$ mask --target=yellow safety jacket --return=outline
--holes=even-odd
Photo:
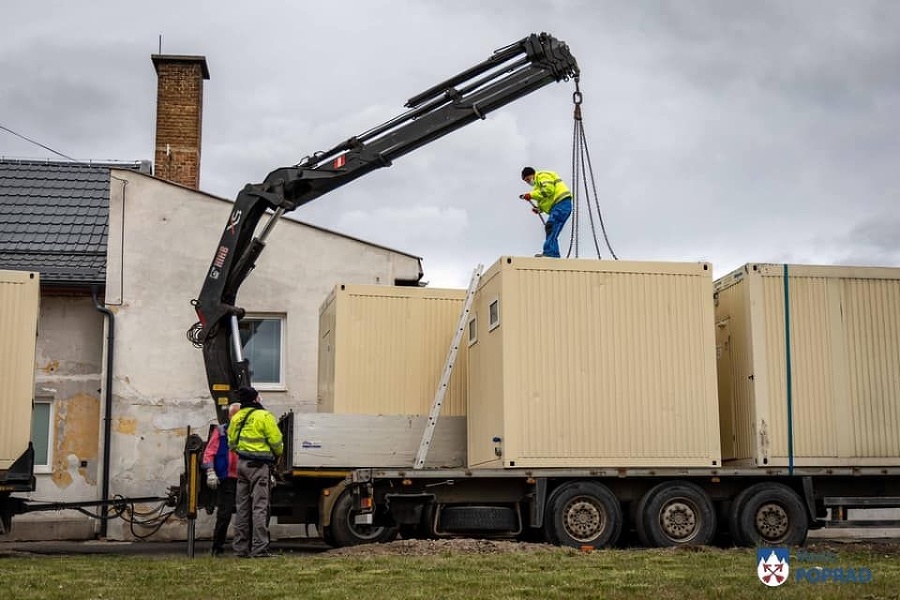
[[[557,173],[550,171],[537,171],[534,177],[533,188],[530,193],[531,197],[537,204],[540,211],[544,213],[549,213],[553,206],[558,202],[567,198],[571,198],[571,193],[569,189]]]
[[[261,460],[271,462],[283,453],[283,438],[274,416],[264,408],[243,408],[232,417],[228,429],[228,444],[240,457],[253,460]]]

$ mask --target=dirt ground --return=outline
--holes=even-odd
[[[320,540],[302,539],[273,541],[272,552],[285,555],[358,556],[413,556],[480,555],[511,553],[532,553],[550,551],[580,553],[579,549],[558,547],[546,544],[529,543],[506,539],[484,539],[451,538],[424,540],[403,539],[384,544],[369,544],[345,548],[331,549]],[[187,542],[123,542],[88,541],[0,542],[0,557],[30,555],[155,555],[186,556]],[[810,540],[802,550],[809,552],[830,552],[841,554],[848,552],[864,552],[900,558],[900,538],[879,538],[875,539],[822,539]],[[688,547],[652,551],[665,552],[723,552],[719,547]],[[195,551],[196,556],[207,556],[209,551],[209,540],[198,541]]]
[[[323,554],[327,556],[382,556],[387,555],[428,556],[450,554],[489,554],[512,553],[530,553],[554,550],[559,551],[558,547],[546,544],[520,542],[511,540],[488,540],[461,538],[451,539],[419,540],[400,540],[383,544],[371,544],[327,550]],[[804,549],[809,552],[869,552],[900,557],[900,540],[894,539],[852,541],[836,540],[810,542]],[[674,552],[721,551],[714,547],[688,547],[667,549]],[[581,551],[573,548],[563,548],[568,552],[577,553]]]
[[[492,540],[461,538],[452,539],[406,540],[397,540],[393,542],[381,544],[370,544],[333,549],[324,553],[330,556],[368,556],[391,555],[426,556],[446,554],[488,554],[541,552],[556,548],[552,545],[521,542],[509,540]],[[571,548],[572,553],[578,551]]]

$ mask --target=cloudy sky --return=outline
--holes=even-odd
[[[718,277],[749,261],[900,266],[900,3],[891,1],[561,0],[474,1],[350,0],[343,2],[79,1],[4,2],[0,29],[0,125],[77,159],[132,160],[153,159],[156,79],[149,55],[162,53],[206,56],[211,76],[205,87],[201,189],[231,199],[242,186],[399,115],[407,98],[487,58],[495,49],[544,30],[567,42],[580,64],[585,129],[600,207],[612,247],[621,260],[710,260]],[[542,226],[517,196],[527,190],[518,175],[524,164],[571,174],[572,81],[546,87],[296,211],[295,218],[422,256],[430,285],[465,287],[476,263],[490,264],[502,254],[529,255],[541,250]],[[0,129],[0,156],[25,158],[59,158],[50,152]],[[595,256],[585,207],[580,256]],[[569,229],[560,237],[565,252]]]

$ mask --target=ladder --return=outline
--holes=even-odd
[[[476,290],[483,270],[483,265],[478,264],[473,273],[467,292],[465,300],[456,331],[454,335],[440,381],[434,397],[429,416],[415,460],[414,469],[420,469],[424,467],[428,451],[432,442],[435,430],[451,375],[461,341],[468,322],[468,317]]]

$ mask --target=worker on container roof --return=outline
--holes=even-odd
[[[545,239],[542,253],[535,256],[560,258],[558,238],[572,211],[572,195],[569,189],[557,173],[550,171],[537,171],[531,167],[524,167],[521,174],[522,180],[533,188],[531,192],[520,195],[521,199],[532,202],[532,211],[538,214],[544,213],[548,215],[545,225]]]

